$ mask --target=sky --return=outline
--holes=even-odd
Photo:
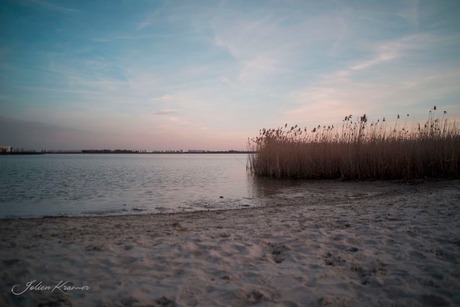
[[[409,113],[412,121],[425,121],[432,106],[446,110],[450,120],[460,120],[460,0],[374,1],[370,0],[336,1],[290,0],[236,1],[126,1],[2,0],[0,4],[0,144],[29,149],[111,149],[174,150],[203,149],[214,150],[247,149],[247,139],[258,135],[259,129],[298,124],[303,127],[339,123],[347,115],[359,116],[366,113],[370,120]]]

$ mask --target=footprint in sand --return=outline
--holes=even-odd
[[[289,249],[283,244],[279,243],[268,243],[268,244],[272,258],[275,262],[276,263],[282,263],[286,258],[286,253]]]
[[[323,257],[325,264],[329,266],[336,266],[346,262],[345,261],[345,260],[340,257],[340,256],[327,252]]]

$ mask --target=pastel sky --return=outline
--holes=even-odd
[[[0,4],[0,144],[33,149],[89,149],[118,148],[156,150],[179,149],[206,149],[215,150],[246,149],[246,138],[256,136],[260,128],[275,128],[286,123],[310,127],[315,125],[340,123],[346,114],[367,115],[372,119],[409,113],[413,121],[423,121],[433,105],[448,112],[450,119],[460,120],[460,0],[373,1],[369,0],[337,1],[282,0],[242,1],[78,1],[56,0],[2,0]]]

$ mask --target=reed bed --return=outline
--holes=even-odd
[[[396,121],[390,123],[383,118],[369,123],[366,114],[355,119],[350,115],[346,116],[339,127],[319,125],[311,130],[306,128],[285,125],[276,129],[261,129],[258,137],[248,140],[249,150],[255,152],[249,159],[249,168],[254,175],[281,178],[326,179],[364,180],[387,179],[460,178],[460,131],[457,124],[448,121],[446,111],[437,113],[436,106],[430,110],[426,123],[408,126],[409,113],[403,117],[397,116]]]

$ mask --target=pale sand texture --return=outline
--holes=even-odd
[[[19,305],[36,306],[42,303],[46,306],[134,306],[150,305],[169,306],[244,306],[248,305],[271,306],[424,306],[460,305],[460,184],[458,180],[414,185],[390,183],[326,183],[322,185],[327,201],[316,201],[298,195],[287,201],[274,201],[273,206],[250,209],[156,215],[109,217],[56,218],[0,221],[0,290],[0,306]],[[88,285],[89,291],[73,290],[66,295],[56,291],[29,291],[15,297],[10,290],[17,283],[22,290],[30,280],[42,281],[42,285],[56,285],[60,280],[69,281],[77,286]]]

